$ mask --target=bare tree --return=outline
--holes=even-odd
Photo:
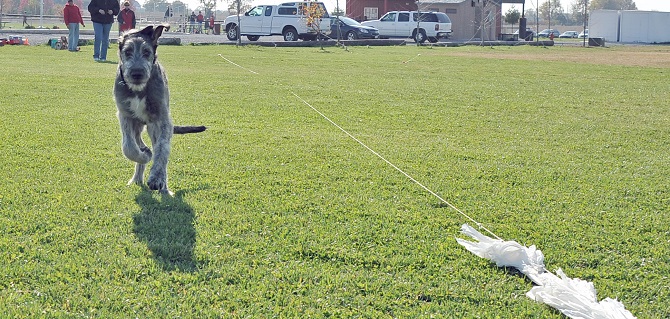
[[[606,9],[615,10],[637,10],[636,3],[632,0],[592,0],[590,6],[590,10]]]
[[[576,1],[571,4],[571,10],[572,18],[574,22],[586,24],[586,22],[588,19],[587,9],[589,4],[587,0],[574,0]]]
[[[235,26],[236,30],[235,31],[237,35],[237,42],[236,42],[238,46],[241,45],[240,24],[240,17],[239,15],[249,9],[250,9],[250,6],[251,0],[233,0],[233,1],[229,3],[229,8],[228,6],[229,11],[235,11],[237,15],[237,25]]]
[[[213,11],[213,10],[216,6],[217,2],[217,0],[199,0],[203,7],[205,12],[205,16],[207,17],[211,15]]]
[[[315,1],[309,1],[306,5],[301,8],[305,17],[305,22],[307,27],[313,30],[316,34],[316,38],[321,44],[321,48],[323,51],[323,45],[321,41],[322,35],[321,23],[323,18],[326,13],[326,9],[322,4]]]
[[[539,13],[541,18],[545,21],[549,21],[551,24],[551,20],[559,21],[560,19],[559,17],[564,15],[564,10],[559,0],[548,0],[541,4],[539,8]]]

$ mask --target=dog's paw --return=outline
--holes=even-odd
[[[151,149],[145,146],[140,148],[141,154],[140,153],[141,161],[138,163],[142,164],[146,164],[150,162],[152,158],[153,155]]]
[[[167,182],[165,177],[152,174],[153,175],[150,175],[147,181],[147,186],[152,190],[157,190],[162,191],[167,190]]]

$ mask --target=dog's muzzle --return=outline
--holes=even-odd
[[[149,75],[146,69],[142,68],[132,68],[125,71],[124,78],[126,84],[131,90],[136,91],[140,91],[144,89],[149,79]]]

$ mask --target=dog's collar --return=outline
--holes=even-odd
[[[127,87],[127,84],[124,77],[123,72],[121,69],[120,65],[117,70],[121,79],[122,80],[118,83],[122,84]]]

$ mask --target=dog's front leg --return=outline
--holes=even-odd
[[[128,185],[135,184],[139,185],[143,185],[144,179],[144,175],[146,164],[140,163],[135,163],[135,170],[134,174],[132,178],[128,183]],[[141,135],[144,125],[142,124],[140,128],[135,131],[135,140],[141,152],[148,155],[150,157],[153,155],[150,149],[143,141]]]
[[[170,120],[168,119],[163,121],[159,121],[147,124],[147,130],[151,139],[153,147],[153,164],[151,168],[147,182],[148,187],[153,190],[158,190],[166,193],[170,193],[169,188],[168,190],[167,166],[170,153],[170,144],[173,131],[173,126]]]
[[[137,163],[144,164],[148,163],[152,158],[152,153],[141,140],[141,134],[144,124],[134,119],[124,116],[120,114],[119,117],[120,127],[122,135],[122,150],[124,155],[129,159]],[[142,147],[138,144],[138,140],[139,140]]]
[[[152,159],[152,152],[144,143],[141,138],[141,135],[144,125],[143,123],[131,118],[129,118],[119,114],[119,118],[122,137],[122,146],[123,154],[129,159],[136,162],[134,176],[129,180],[128,185],[135,184],[142,185],[144,179],[143,177],[146,164]]]

